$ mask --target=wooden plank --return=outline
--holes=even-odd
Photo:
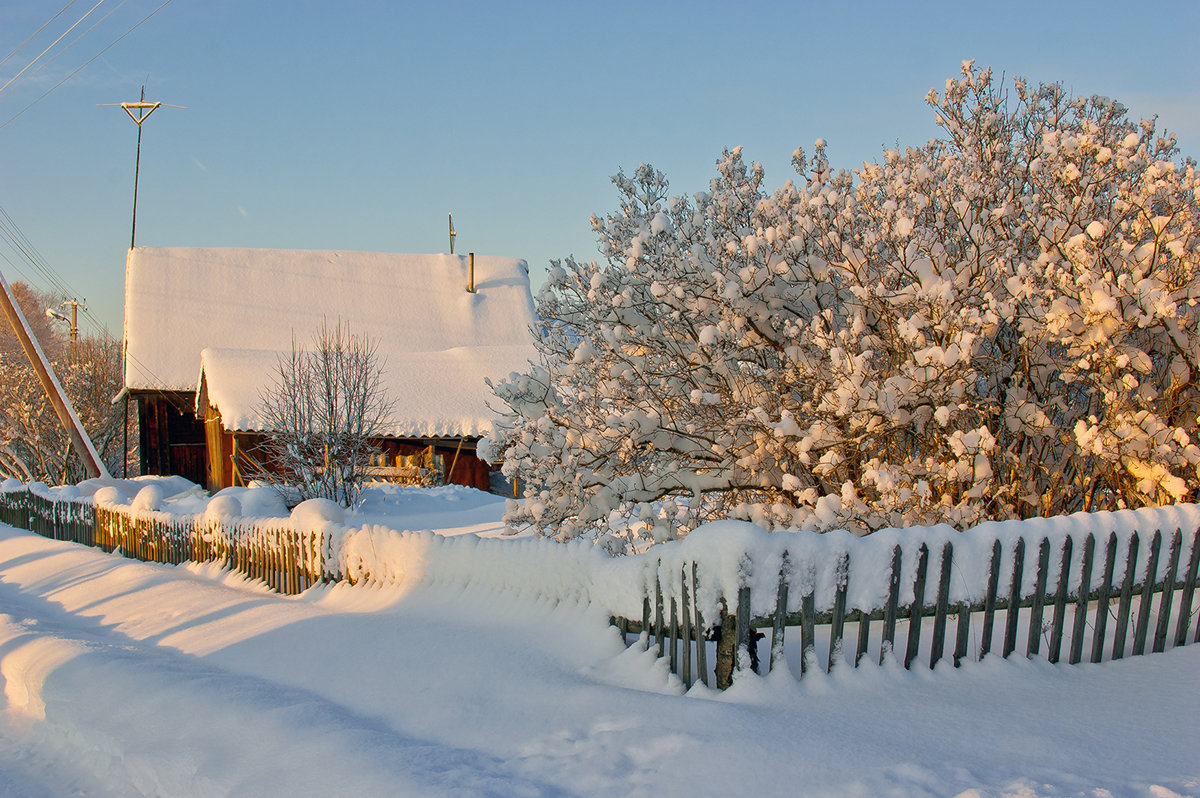
[[[965,599],[958,604],[957,615],[956,638],[954,652],[954,666],[958,668],[966,657],[970,633],[971,604],[969,599]]]
[[[1043,538],[1039,546],[1035,590],[1033,598],[1027,643],[1027,657],[1036,656],[1040,650],[1040,646],[1049,567],[1050,543],[1048,538]]]
[[[983,627],[980,644],[979,659],[983,659],[991,650],[996,600],[997,596],[1001,553],[1001,542],[997,539],[994,543],[990,562],[989,577],[984,603]]]
[[[785,663],[785,638],[788,592],[789,554],[785,551],[782,557],[778,583],[776,603],[773,617],[772,640],[768,670],[774,670],[776,663]]]
[[[1136,532],[1130,538],[1125,559],[1125,568],[1114,634],[1114,639],[1112,651],[1112,659],[1119,659],[1124,656],[1124,652],[1131,609],[1133,589],[1136,581],[1136,568],[1140,537]]]
[[[698,608],[696,595],[698,586],[697,569],[695,562],[691,564],[692,585],[693,615],[696,628],[695,638],[697,642],[697,663],[700,679],[705,686],[710,686],[707,663],[707,644],[704,623]]]
[[[643,650],[649,650],[651,631],[651,601],[648,595],[643,598],[642,628],[642,634]]]
[[[751,644],[751,592],[749,586],[743,586],[739,588],[736,612],[736,646],[734,658],[734,669],[740,669],[742,665],[742,651],[748,652]]]
[[[1101,661],[1106,631],[1117,545],[1117,539],[1116,532],[1111,532],[1106,548],[1104,571],[1101,587],[1097,597],[1097,605],[1093,625],[1093,643],[1091,661],[1096,664]]]
[[[1159,555],[1161,547],[1161,531],[1156,531],[1151,541],[1146,570],[1139,599],[1139,610],[1135,628],[1132,655],[1140,655],[1144,653],[1153,596],[1154,584],[1157,577],[1157,568]]]
[[[830,643],[827,666],[827,672],[831,672],[838,661],[842,659],[847,586],[849,575],[849,560],[848,553],[842,553],[837,562],[835,574],[835,597],[830,632]]]
[[[1070,575],[1073,545],[1073,539],[1068,535],[1064,540],[1061,556],[1051,633],[1048,654],[1048,661],[1055,664],[1059,661],[1065,621],[1065,606],[1069,591],[1069,579]]]
[[[656,649],[657,656],[661,657],[665,654],[664,643],[665,627],[663,596],[659,572],[661,565],[661,561],[656,565],[655,574],[655,627]]]
[[[953,553],[952,542],[948,541],[943,545],[937,593],[935,603],[934,623],[931,642],[930,669],[943,657],[944,650],[945,633],[949,602],[950,581]]]
[[[815,664],[815,604],[812,581],[808,591],[802,597],[801,608],[802,622],[801,626],[802,638],[802,652],[801,669],[802,675],[806,672],[811,658]]]
[[[1011,574],[1009,599],[1006,615],[1005,633],[1002,651],[1002,655],[1005,659],[1015,650],[1022,589],[1025,552],[1025,540],[1019,537],[1014,547],[1013,562]]]
[[[854,661],[855,668],[857,667],[868,651],[870,635],[870,628],[871,622],[869,613],[865,611],[859,611],[858,616],[858,635],[856,655]]]
[[[914,582],[914,598],[910,610],[910,616],[906,649],[904,660],[904,666],[907,670],[918,654],[924,608],[924,598],[926,577],[928,562],[928,546],[922,542],[918,552],[918,561],[916,575]]]
[[[884,663],[886,657],[893,651],[894,645],[896,622],[898,611],[898,600],[902,554],[900,546],[896,545],[893,550],[892,564],[889,582],[889,589],[887,602],[885,606],[885,613],[880,655],[880,664]]]
[[[693,682],[692,675],[692,634],[693,626],[691,616],[691,602],[688,584],[686,565],[684,566],[681,575],[681,624],[682,648],[680,672],[685,688],[690,688]]]
[[[1184,586],[1181,598],[1179,617],[1173,646],[1179,647],[1185,644],[1189,627],[1193,601],[1198,576],[1197,571],[1200,564],[1200,529],[1197,529],[1192,538],[1190,557],[1184,576]]]
[[[1158,620],[1154,637],[1152,651],[1156,653],[1164,651],[1172,607],[1182,540],[1182,531],[1177,528],[1172,540],[1159,610]]]
[[[1086,613],[1088,601],[1091,590],[1091,579],[1095,542],[1094,534],[1089,533],[1085,538],[1081,570],[1080,585],[1074,619],[1070,651],[1068,660],[1069,664],[1078,664],[1082,657],[1083,636],[1086,628]]]
[[[669,645],[669,666],[671,671],[677,674],[679,673],[679,661],[678,657],[679,641],[679,618],[677,597],[671,595],[670,600],[670,610],[669,633],[668,637]]]

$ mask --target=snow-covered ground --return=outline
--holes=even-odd
[[[318,588],[296,598],[281,597],[211,566],[172,567],[139,563],[0,526],[0,796],[383,795],[796,795],[1141,796],[1200,795],[1200,645],[1098,665],[1058,666],[1016,658],[909,672],[895,666],[843,669],[832,676],[743,678],[723,695],[698,686],[688,694],[646,652],[624,646],[602,612],[580,605],[540,601],[469,582]],[[387,517],[392,527],[501,536],[502,500],[467,491],[440,489],[371,496],[358,521]]]

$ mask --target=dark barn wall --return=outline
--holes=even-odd
[[[194,394],[178,392],[156,392],[136,395],[140,435],[139,447],[142,474],[167,475],[179,475],[199,485],[206,485],[208,481],[204,423],[194,416]]]

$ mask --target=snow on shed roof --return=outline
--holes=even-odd
[[[494,414],[487,404],[498,402],[483,380],[506,378],[512,371],[526,371],[533,350],[528,344],[512,346],[459,347],[435,352],[406,352],[379,348],[384,360],[383,380],[390,398],[394,401],[393,412],[380,433],[381,437],[479,437],[491,431]],[[257,431],[267,429],[260,401],[263,390],[276,382],[280,358],[289,359],[292,351],[219,349],[207,348],[201,354],[201,392],[208,404],[220,410],[223,428],[232,431]]]
[[[138,247],[129,251],[126,269],[125,332],[127,347],[125,386],[131,390],[195,391],[201,352],[204,348],[291,350],[294,332],[305,343],[324,320],[349,322],[353,331],[375,337],[388,360],[398,365],[401,353],[434,352],[464,347],[531,346],[528,328],[534,318],[527,266],[521,259],[475,256],[475,293],[467,292],[468,268],[466,256],[220,248],[168,248]]]

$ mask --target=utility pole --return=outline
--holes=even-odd
[[[72,446],[78,454],[89,477],[109,477],[108,472],[48,361],[32,332],[26,319],[15,299],[8,283],[0,272],[0,310],[8,320],[60,422],[68,434]]]
[[[134,248],[136,240],[136,217],[140,168],[140,147],[143,122],[156,110],[160,107],[168,107],[182,109],[182,106],[169,105],[159,102],[146,102],[145,97],[145,89],[144,84],[141,89],[140,100],[136,102],[125,102],[117,104],[101,104],[101,107],[110,107],[119,106],[125,111],[138,127],[137,145],[135,161],[135,174],[130,249]]]

